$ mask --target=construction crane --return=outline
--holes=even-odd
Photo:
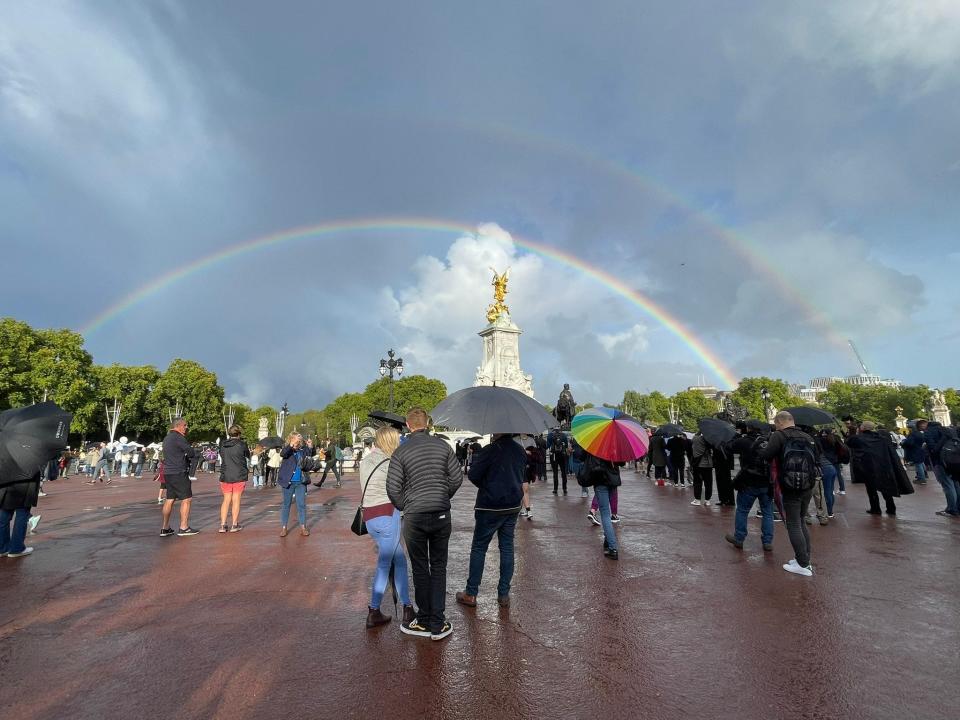
[[[865,375],[870,375],[869,371],[862,358],[857,348],[852,340],[848,339],[848,343],[862,368]]]

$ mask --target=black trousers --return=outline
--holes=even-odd
[[[885,492],[878,492],[874,482],[867,480],[865,484],[870,505],[870,512],[876,513],[880,513],[881,509],[878,495],[882,494],[886,505],[886,511],[891,514],[896,514],[896,507],[893,496]]]
[[[552,460],[551,462],[553,478],[553,490],[555,494],[558,490],[558,469],[562,479],[562,488],[565,494],[567,491],[567,466],[566,457],[564,457],[559,460]]]
[[[678,464],[673,462],[670,467],[670,479],[673,484],[679,484],[684,479],[685,467],[685,463]]]
[[[403,534],[411,564],[417,608],[418,623],[437,633],[442,629],[445,618],[446,572],[449,540],[452,528],[450,514],[448,510],[440,513],[406,513],[403,518]]]
[[[710,500],[712,496],[713,484],[713,468],[709,467],[699,468],[701,467],[694,467],[694,495],[696,499],[700,500],[703,493],[703,500]]]
[[[725,463],[714,467],[718,501],[722,504],[735,505],[735,499],[730,468]]]
[[[327,462],[320,480],[320,485],[324,482],[327,475],[328,471],[332,471],[337,483],[341,483],[341,477],[337,461],[331,461]]]
[[[804,519],[807,514],[813,491],[812,489],[801,492],[783,491],[782,496],[783,507],[785,516],[783,519],[787,529],[789,538],[795,554],[795,558],[802,567],[809,567],[811,554],[810,534]]]

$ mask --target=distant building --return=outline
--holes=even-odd
[[[806,387],[797,387],[791,386],[791,390],[808,402],[817,403],[820,397],[832,383],[842,383],[860,386],[878,386],[900,388],[903,384],[897,379],[884,379],[877,375],[861,373],[859,374],[845,377],[835,376],[814,377]]]

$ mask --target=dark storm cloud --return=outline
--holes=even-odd
[[[289,228],[341,219],[396,215],[445,217],[473,225],[486,221],[570,251],[628,281],[668,308],[740,371],[778,374],[781,349],[795,341],[788,364],[796,379],[837,372],[848,359],[777,287],[784,282],[805,292],[838,333],[860,338],[890,371],[935,384],[949,382],[941,358],[958,347],[949,334],[920,333],[918,322],[942,324],[957,301],[954,264],[942,263],[960,218],[956,95],[960,18],[949,5],[862,1],[819,9],[800,2],[723,7],[700,3],[605,3],[586,12],[576,3],[273,5],[250,2],[214,3],[6,5],[0,25],[0,235],[15,272],[2,289],[3,310],[36,324],[81,326],[99,311],[164,272],[244,240]],[[380,306],[383,289],[416,286],[419,256],[444,257],[455,236],[410,232],[342,235],[293,242],[225,262],[155,294],[89,338],[98,361],[161,362],[173,353],[200,358],[251,401],[298,395],[307,406],[366,381],[360,358],[376,358],[411,331]],[[703,370],[682,346],[662,342],[651,320],[625,305],[616,320],[587,328],[597,346],[615,348],[595,392],[613,400],[643,362],[667,363],[649,374],[672,390]],[[581,373],[560,342],[530,331],[527,370],[544,379]],[[780,276],[758,270],[709,229],[720,223],[749,243]],[[573,322],[577,305],[602,290],[588,283],[556,298],[557,314]],[[452,377],[468,376],[478,350],[470,334],[454,343],[466,355]],[[429,355],[443,333],[417,328],[420,354]],[[573,276],[547,263],[540,293]],[[39,277],[55,277],[54,290],[29,299],[27,294]]]

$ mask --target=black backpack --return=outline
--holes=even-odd
[[[769,436],[762,435],[758,435],[750,447],[748,462],[743,468],[746,472],[769,480],[770,472],[770,463],[762,457],[761,453],[767,446],[769,442]]]
[[[784,436],[784,446],[780,457],[779,480],[783,487],[794,491],[803,492],[813,488],[817,480],[819,468],[816,458],[815,445],[812,439]]]
[[[960,477],[960,440],[957,435],[948,435],[941,446],[940,451],[940,455],[941,463],[947,472],[955,477]]]

